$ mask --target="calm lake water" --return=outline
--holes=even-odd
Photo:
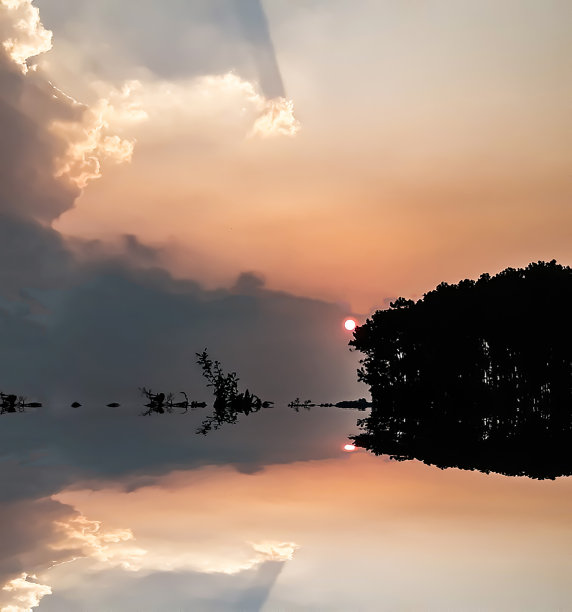
[[[206,413],[139,416],[142,406],[136,403],[114,408],[86,405],[78,409],[54,405],[0,417],[0,581],[0,609],[11,612],[33,608],[50,612],[284,610],[382,611],[407,610],[572,610],[572,477],[538,480],[454,469],[443,470],[415,461],[398,462],[360,450],[345,452],[348,435],[357,432],[356,421],[367,413],[334,408],[315,408],[297,413],[283,405],[264,410],[202,437],[193,433]]]

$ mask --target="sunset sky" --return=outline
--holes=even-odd
[[[0,433],[0,517],[0,611],[24,612],[41,601],[41,611],[136,609],[157,591],[177,610],[193,596],[205,610],[287,609],[376,610],[378,570],[383,572],[385,609],[415,609],[432,600],[438,609],[458,609],[471,589],[479,591],[474,610],[500,602],[503,611],[557,607],[569,602],[570,479],[545,482],[432,469],[419,463],[396,464],[362,452],[342,453],[360,412],[259,415],[209,441],[191,434],[194,421],[140,419],[139,387],[178,392],[185,388],[195,400],[210,400],[195,355],[205,348],[253,392],[282,406],[296,397],[329,403],[369,394],[356,377],[359,355],[348,350],[347,317],[359,323],[397,297],[418,298],[442,281],[453,282],[544,259],[572,265],[572,219],[570,167],[570,69],[572,4],[563,0],[0,0],[0,390],[43,401],[46,411],[4,416]],[[121,402],[125,412],[103,410],[107,402]],[[355,590],[342,588],[347,571]],[[74,399],[85,406],[69,416]],[[121,598],[140,588],[134,602]],[[195,523],[181,509],[192,507]]]
[[[44,26],[53,32],[52,49],[29,60],[40,67],[37,74],[91,109],[83,114],[83,124],[54,130],[83,150],[75,168],[61,178],[77,179],[93,157],[101,160],[101,178],[89,180],[76,201],[50,223],[66,236],[115,241],[127,233],[160,252],[161,264],[178,277],[193,278],[208,287],[230,286],[241,272],[252,271],[264,277],[269,288],[351,305],[355,311],[366,314],[394,295],[419,296],[442,280],[453,281],[544,258],[572,263],[568,123],[570,4],[562,0],[483,2],[286,1],[128,2],[69,0],[36,0]],[[133,149],[132,156],[106,150],[102,141],[89,151],[85,145],[97,121],[104,122],[98,139],[118,136]],[[293,115],[270,127],[258,122],[278,95],[293,103]]]
[[[334,394],[351,392],[357,360],[346,354],[343,318],[354,313],[359,321],[397,296],[419,297],[442,281],[454,281],[541,259],[572,263],[567,92],[570,7],[568,1],[386,2],[216,0],[189,2],[50,0],[1,0],[2,59],[3,250],[2,288],[7,333],[14,348],[5,364],[9,383],[30,384],[23,364],[51,373],[38,387],[67,375],[76,383],[104,370],[109,386],[120,364],[131,363],[124,387],[209,345],[219,359],[237,359],[256,370],[252,348],[283,368],[281,381],[301,380],[307,367],[288,373],[295,354],[317,353],[310,363],[347,381]],[[174,358],[164,360],[164,347],[170,347]]]

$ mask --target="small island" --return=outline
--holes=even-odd
[[[484,274],[477,280],[463,280],[456,284],[442,283],[418,301],[399,298],[386,310],[378,311],[355,331],[350,345],[364,354],[358,376],[370,387],[373,407],[370,416],[360,421],[362,432],[354,437],[356,445],[400,460],[416,458],[441,467],[451,466],[539,478],[551,478],[572,473],[572,269],[552,261],[532,263],[523,269],[508,268],[494,276]]]

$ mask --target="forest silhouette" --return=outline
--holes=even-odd
[[[387,454],[398,460],[415,458],[441,467],[457,467],[539,478],[551,478],[572,473],[572,270],[553,261],[532,263],[524,269],[507,268],[495,276],[484,274],[477,280],[464,280],[456,284],[442,283],[418,301],[399,298],[386,310],[378,311],[355,331],[350,345],[364,354],[358,376],[372,391],[372,410],[370,416],[359,421],[362,432],[354,437],[355,444],[378,454]]]

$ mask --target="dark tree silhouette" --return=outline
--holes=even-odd
[[[238,389],[239,378],[235,372],[224,374],[220,362],[210,360],[206,350],[201,353],[197,353],[197,362],[203,370],[203,375],[207,381],[207,386],[212,388],[215,397],[213,414],[205,419],[196,432],[205,435],[210,431],[219,428],[225,423],[233,424],[237,422],[239,414],[249,414],[271,406],[273,402],[263,401],[247,389],[242,394]]]
[[[170,392],[166,395],[163,393],[155,393],[150,389],[143,387],[139,389],[142,395],[150,401],[144,406],[148,409],[141,413],[146,416],[154,413],[158,414],[173,413],[176,408],[182,409],[181,413],[187,413],[189,408],[193,409],[206,407],[206,402],[190,401],[186,392],[182,390],[179,394],[183,396],[183,400],[175,401],[175,394]],[[107,404],[108,407],[119,407],[118,403]]]
[[[42,404],[38,402],[28,402],[24,396],[18,396],[14,394],[5,394],[0,391],[0,415],[6,413],[24,412],[27,407],[37,408],[42,406]]]
[[[465,280],[453,285],[443,283],[416,302],[400,298],[391,304],[390,309],[376,312],[363,326],[357,327],[350,345],[365,354],[357,377],[370,386],[373,405],[371,415],[360,422],[363,432],[355,437],[356,444],[378,453],[389,454],[399,459],[416,458],[444,467],[448,465],[543,478],[572,473],[572,270],[552,261],[533,263],[523,269],[509,268],[492,277],[484,273],[477,281]]]

